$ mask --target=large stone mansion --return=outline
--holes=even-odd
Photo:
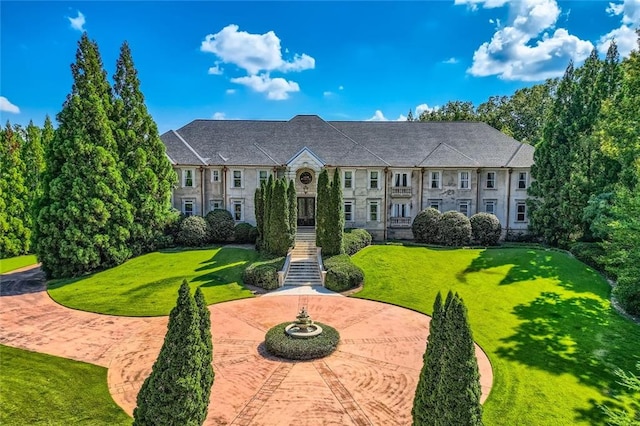
[[[166,132],[161,137],[166,146],[166,152],[178,174],[179,183],[173,194],[172,205],[187,215],[204,215],[211,210],[221,208],[229,210],[237,222],[247,222],[255,225],[254,194],[256,188],[271,175],[278,177],[284,176],[295,181],[298,198],[298,225],[313,226],[315,218],[317,176],[323,168],[328,169],[331,177],[335,168],[339,168],[343,190],[346,227],[365,228],[377,239],[398,238],[412,238],[411,225],[414,217],[424,208],[433,207],[441,211],[456,210],[470,216],[477,212],[488,212],[496,215],[506,231],[525,232],[528,224],[526,201],[534,148],[519,142],[484,123],[472,122],[390,122],[326,121],[315,115],[299,115],[287,121],[196,120],[179,129]]]

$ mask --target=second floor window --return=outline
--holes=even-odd
[[[183,186],[186,187],[193,187],[194,185],[194,170],[192,169],[187,169],[183,170]]]
[[[525,172],[519,172],[518,177],[518,189],[526,189],[527,187],[527,173]]]
[[[378,189],[379,187],[379,172],[377,171],[370,171],[370,188],[373,189]]]
[[[267,170],[259,170],[258,173],[258,184],[259,186],[267,182],[268,178],[269,175]]]
[[[397,187],[407,187],[408,185],[408,174],[406,173],[396,173],[394,179],[394,186]]]
[[[487,172],[486,177],[486,188],[489,189],[495,189],[496,187],[496,173],[494,172]]]
[[[345,189],[349,189],[353,188],[353,172],[351,171],[345,171],[344,174],[344,187]]]
[[[219,182],[220,179],[219,170],[211,170],[211,182]]]
[[[433,189],[440,189],[440,180],[441,182],[440,176],[440,172],[438,171],[432,171],[430,175],[430,188]]]
[[[464,171],[459,173],[459,188],[462,189],[470,189],[470,184],[469,173],[468,171]]]
[[[241,188],[242,186],[242,171],[238,170],[234,170],[233,173],[233,187],[236,188]]]

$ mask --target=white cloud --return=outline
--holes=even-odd
[[[366,120],[367,121],[388,121],[388,120],[384,115],[381,110],[376,110],[373,116]]]
[[[448,59],[443,61],[444,64],[456,64],[460,61],[457,58],[453,57],[452,57]]]
[[[224,92],[227,94],[232,95],[230,94],[235,94],[236,92],[236,90],[234,89],[228,89]]]
[[[300,89],[298,84],[292,81],[288,81],[283,78],[272,78],[266,73],[258,75],[253,75],[235,78],[231,78],[231,82],[244,85],[259,93],[266,93],[269,100],[283,100],[288,99],[290,93],[295,92],[299,92]]]
[[[622,19],[621,26],[602,36],[599,40],[598,45],[598,49],[602,54],[606,53],[611,41],[615,39],[621,57],[625,57],[629,55],[631,51],[638,47],[637,42],[638,37],[634,29],[640,26],[640,0],[624,0],[624,3],[609,3],[609,7],[605,10],[611,15],[616,16],[622,15]]]
[[[400,114],[398,118],[397,117],[396,121],[406,121],[407,119],[407,117],[402,114]]]
[[[19,107],[11,103],[6,97],[2,96],[0,96],[0,111],[17,114],[21,113]]]
[[[219,62],[216,62],[214,66],[209,68],[208,70],[208,74],[211,75],[222,75],[223,73],[223,69],[219,66]]]
[[[262,71],[280,71],[284,72],[305,70],[315,68],[315,59],[306,54],[295,54],[291,60],[283,59],[280,40],[273,31],[262,34],[253,34],[243,31],[239,31],[238,25],[230,24],[217,33],[207,35],[201,45],[201,51],[215,54],[223,63],[233,64],[247,71],[248,75],[255,75]]]
[[[84,26],[86,22],[85,17],[80,11],[77,11],[77,17],[73,18],[69,17],[66,18],[69,20],[71,27],[72,28],[79,31],[83,32],[85,31]]]
[[[456,5],[466,5],[469,9],[473,10],[477,10],[478,5],[482,5],[486,9],[501,7],[510,1],[508,0],[455,0],[454,3]]]
[[[212,117],[212,119],[217,120],[225,120],[226,118],[226,114],[223,112],[215,112]]]
[[[416,118],[420,116],[423,112],[430,112],[434,110],[435,108],[430,107],[425,103],[416,106],[415,111],[415,116]]]
[[[497,75],[504,80],[537,81],[562,75],[570,60],[578,63],[585,59],[593,48],[591,42],[582,40],[571,34],[564,28],[557,28],[552,34],[547,31],[554,29],[560,14],[560,9],[555,0],[523,0],[509,3],[510,18],[504,27],[497,29],[490,41],[482,44],[474,53],[473,64],[467,71],[474,76],[484,76]],[[507,2],[500,0],[457,0],[455,4],[481,5],[485,8],[502,7]]]
[[[338,90],[342,91],[343,89],[344,91],[344,86],[340,85],[338,88]]]
[[[323,94],[324,97],[330,97],[334,95],[334,93],[330,91],[324,91]]]

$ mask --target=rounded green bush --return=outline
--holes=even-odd
[[[275,356],[291,360],[310,360],[324,357],[334,352],[338,345],[340,338],[338,331],[334,328],[322,323],[314,322],[324,330],[321,334],[317,336],[304,339],[294,338],[285,333],[285,328],[292,322],[285,322],[275,326],[268,331],[265,336],[265,347],[268,353]]]
[[[248,223],[240,223],[235,226],[234,231],[234,241],[237,243],[242,243],[255,244],[258,236],[257,228]]]
[[[252,285],[268,290],[272,290],[278,288],[279,286],[277,270],[275,266],[267,264],[259,264],[257,265],[251,265],[244,270],[242,278],[244,283]]]
[[[359,286],[364,280],[364,273],[362,269],[356,265],[352,263],[351,258],[345,254],[332,257],[328,259],[324,260],[324,266],[327,272],[325,280],[325,287],[331,291],[342,292]]]
[[[498,245],[502,230],[500,222],[496,216],[488,213],[481,212],[475,214],[470,218],[470,222],[472,230],[472,238],[475,243],[486,246],[491,245]]]
[[[371,234],[367,231],[363,229],[351,229],[345,231],[343,238],[343,244],[346,255],[352,256],[353,255],[365,247],[371,244],[372,240]]]
[[[417,242],[436,244],[440,243],[439,222],[442,215],[437,209],[431,207],[422,211],[417,215],[412,224],[412,230],[414,238]]]
[[[200,246],[205,245],[208,241],[208,227],[205,219],[199,216],[188,216],[180,223],[180,227],[177,236],[176,241],[183,246]]]
[[[472,230],[470,221],[468,217],[461,213],[456,211],[449,211],[442,214],[439,221],[439,226],[438,226],[441,244],[449,246],[461,246],[468,245],[471,241]]]
[[[212,242],[220,243],[230,241],[234,234],[235,221],[229,211],[222,209],[215,209],[204,216],[209,227],[209,235]]]

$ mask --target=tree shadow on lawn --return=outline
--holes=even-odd
[[[490,271],[494,268],[510,266],[506,276],[500,281],[498,285],[507,285],[519,282],[530,281],[540,278],[556,279],[559,285],[566,289],[578,292],[590,292],[604,298],[609,298],[610,289],[608,285],[602,285],[603,279],[596,271],[563,253],[554,250],[542,249],[508,248],[510,249],[486,249],[481,252],[462,273],[457,274],[457,278],[462,282],[467,282],[466,274],[480,272],[487,274],[503,275],[502,271]]]
[[[495,351],[498,356],[557,375],[568,374],[576,378],[579,382],[597,390],[603,396],[600,401],[590,400],[590,409],[578,409],[576,415],[579,420],[588,421],[592,424],[605,424],[606,420],[602,411],[599,407],[603,402],[612,408],[617,405],[609,398],[630,398],[633,394],[619,384],[613,372],[616,366],[628,371],[633,369],[640,350],[640,328],[620,317],[610,306],[608,302],[592,297],[566,297],[554,292],[544,292],[530,303],[516,306],[512,313],[523,322],[516,328],[516,334],[500,340],[504,344]]]
[[[247,250],[243,249],[226,249],[217,251],[209,260],[201,262],[202,266],[196,269],[197,272],[204,271],[210,271],[201,275],[192,278],[189,282],[200,283],[200,287],[210,287],[234,283],[238,283],[242,288],[246,288],[243,283],[242,278],[242,274],[244,270],[254,259],[246,257]],[[243,253],[244,259],[239,260],[238,252]]]

